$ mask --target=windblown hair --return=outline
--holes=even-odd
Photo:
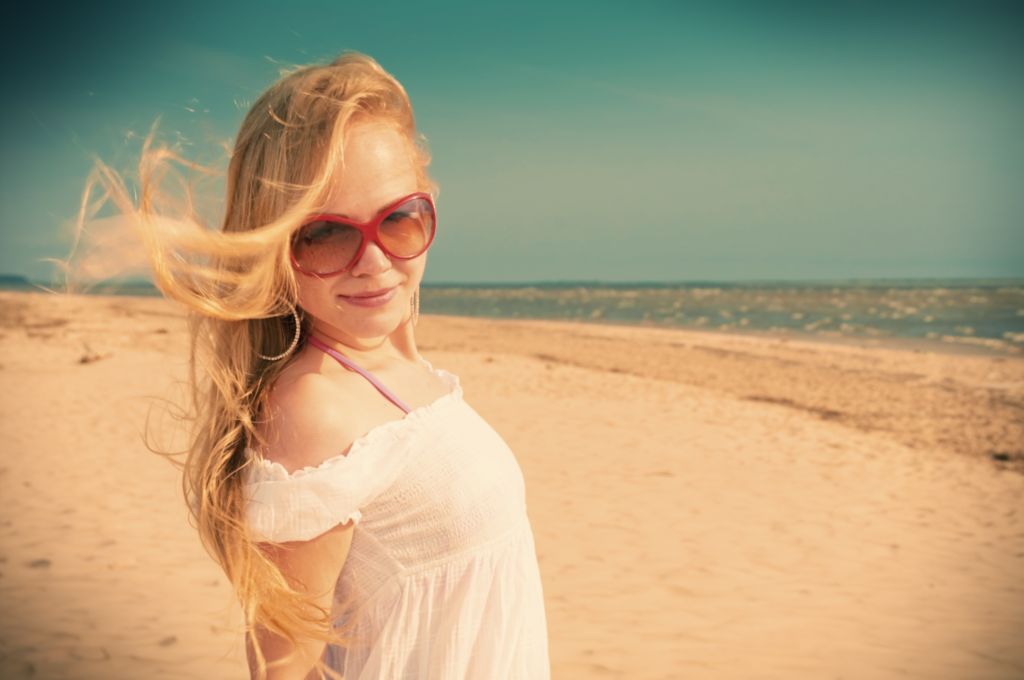
[[[330,63],[287,70],[252,106],[239,129],[228,167],[226,202],[221,230],[204,228],[187,198],[184,218],[168,219],[162,186],[175,165],[197,170],[174,150],[156,145],[151,132],[142,148],[136,200],[119,174],[99,161],[83,197],[78,228],[98,209],[89,199],[93,186],[100,183],[107,198],[139,229],[155,283],[165,296],[186,305],[190,335],[189,405],[185,413],[191,427],[182,469],[183,492],[203,545],[229,577],[242,606],[248,632],[253,635],[258,625],[295,643],[304,637],[342,645],[347,641],[341,629],[332,629],[330,614],[293,586],[249,532],[245,519],[244,482],[249,461],[247,449],[264,445],[256,426],[266,404],[267,390],[289,361],[266,361],[257,355],[277,356],[290,345],[295,331],[291,309],[297,309],[297,288],[288,253],[289,238],[309,214],[321,211],[337,173],[343,168],[345,133],[355,123],[372,120],[394,124],[408,141],[419,170],[420,190],[437,193],[426,171],[430,159],[423,138],[417,133],[410,101],[402,85],[370,57],[348,52]],[[255,644],[261,678],[266,671],[266,658]],[[320,674],[338,675],[318,662]]]

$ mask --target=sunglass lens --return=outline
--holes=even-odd
[[[435,215],[431,203],[423,198],[414,198],[398,206],[384,219],[379,228],[380,239],[389,252],[398,257],[409,258],[422,254],[431,242],[435,227]]]
[[[303,270],[317,274],[327,274],[346,268],[351,262],[358,251],[362,238],[360,231],[348,225],[325,221],[314,221],[303,226],[296,235],[292,245],[292,251],[296,260]]]

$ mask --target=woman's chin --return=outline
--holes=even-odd
[[[390,335],[396,331],[404,323],[404,317],[397,308],[390,305],[391,309],[380,309],[351,311],[342,319],[337,322],[337,328],[344,334],[353,338],[366,339],[379,338]]]

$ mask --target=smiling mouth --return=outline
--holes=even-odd
[[[355,298],[357,299],[362,298],[367,298],[378,297],[388,293],[395,288],[393,287],[370,292],[366,293],[362,293],[349,295],[342,295],[342,297]]]

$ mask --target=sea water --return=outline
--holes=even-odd
[[[479,317],[564,320],[683,328],[884,344],[912,341],[913,346],[1013,355],[1024,353],[1024,279],[930,280],[915,279],[814,282],[707,282],[616,284],[603,283],[461,284],[423,283],[420,312]],[[134,281],[99,285],[89,292],[102,294],[159,295],[151,283]],[[40,290],[24,280],[0,281],[0,288],[11,290]]]
[[[988,352],[1015,354],[1024,352],[1024,280],[983,280],[929,281],[873,280],[863,281],[782,283],[778,282],[614,284],[454,285],[424,284],[421,299],[421,312],[484,317],[552,319],[684,328],[788,336],[812,336],[819,339],[920,340],[926,346],[937,343]]]

